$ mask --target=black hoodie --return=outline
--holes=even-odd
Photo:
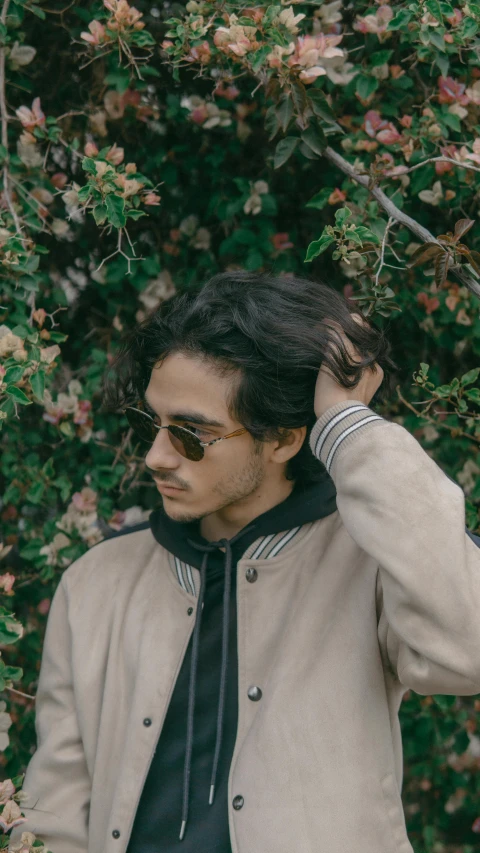
[[[238,692],[236,566],[250,544],[261,536],[286,531],[329,515],[336,510],[336,489],[326,471],[322,480],[304,489],[295,488],[287,499],[256,518],[227,544],[224,539],[225,553],[199,534],[199,521],[187,524],[172,521],[161,508],[152,512],[149,520],[153,534],[158,542],[182,561],[199,569],[204,579],[200,589],[196,620],[201,619],[190,641],[178,675],[155,753],[149,769],[136,814],[127,853],[231,853],[227,801],[229,772],[237,733]],[[212,766],[216,752],[215,793],[211,805]],[[224,703],[217,715],[222,682],[224,686]],[[158,666],[162,666],[162,650],[158,648]],[[198,663],[192,669],[192,648]],[[184,829],[183,841],[179,839],[181,824]],[[222,667],[222,641],[225,649]],[[187,724],[192,730],[187,738]]]

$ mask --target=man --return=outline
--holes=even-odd
[[[480,693],[480,552],[465,526],[464,495],[401,425],[387,421],[368,406],[393,366],[383,334],[355,315],[335,290],[304,279],[236,272],[217,275],[199,293],[172,298],[127,337],[114,364],[115,381],[106,402],[124,405],[130,427],[146,444],[146,461],[163,501],[147,523],[97,544],[65,571],[50,609],[37,695],[37,747],[24,780],[28,823],[21,827],[36,833],[54,853],[255,853],[404,853],[411,852],[401,802],[402,752],[398,710],[405,691],[467,695]]]

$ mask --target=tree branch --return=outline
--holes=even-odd
[[[389,216],[406,227],[423,242],[429,242],[442,246],[431,232],[396,206],[379,186],[370,187],[370,176],[358,174],[352,165],[339,154],[328,146],[324,152],[324,156],[341,171],[353,180],[370,191],[372,195]],[[463,265],[455,264],[448,269],[457,279],[480,299],[480,281],[476,281],[465,269]]]

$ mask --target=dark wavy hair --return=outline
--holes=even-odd
[[[322,283],[301,277],[242,271],[219,272],[200,289],[176,295],[165,301],[132,330],[123,336],[117,353],[104,378],[102,408],[119,410],[143,398],[153,369],[171,353],[180,353],[204,360],[222,376],[232,375],[232,383],[228,403],[230,415],[248,429],[256,442],[278,439],[290,428],[307,426],[307,436],[300,450],[287,464],[286,477],[305,486],[324,478],[325,468],[313,455],[308,444],[308,435],[316,420],[314,409],[314,390],[320,366],[324,363],[343,386],[350,389],[356,387],[363,369],[377,362],[384,370],[384,380],[374,399],[384,401],[393,391],[392,369],[398,369],[390,356],[391,348],[382,331],[367,322],[364,327],[351,318],[351,313],[360,313],[335,289]],[[360,362],[352,362],[335,329],[328,325],[328,319],[338,323],[363,358]]]

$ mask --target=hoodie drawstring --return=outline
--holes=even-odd
[[[229,615],[232,560],[232,545],[242,536],[254,528],[250,526],[245,528],[230,540],[224,539],[204,545],[188,539],[188,544],[204,553],[200,571],[200,588],[198,598],[196,618],[193,634],[188,703],[187,722],[187,734],[184,773],[182,816],[179,840],[183,840],[188,818],[191,766],[193,742],[194,714],[201,620],[206,583],[206,575],[208,555],[222,546],[226,550],[224,568],[225,577],[224,584],[222,626],[222,650],[216,738],[209,794],[209,805],[213,804],[223,730],[228,658],[229,632]]]

